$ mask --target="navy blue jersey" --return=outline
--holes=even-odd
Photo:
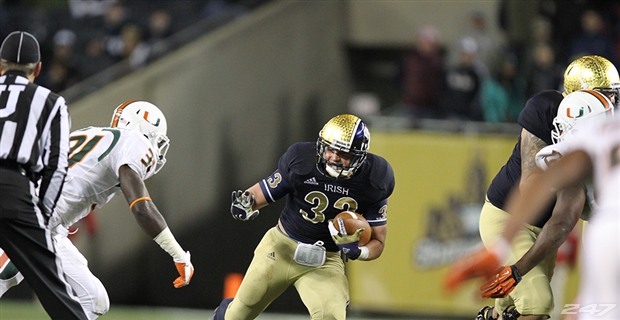
[[[280,216],[280,220],[288,235],[297,241],[312,244],[320,240],[328,251],[335,252],[339,250],[330,235],[327,224],[328,220],[332,219],[339,213],[346,210],[356,212],[363,215],[368,221],[371,226],[381,226],[387,224],[387,200],[393,191],[395,184],[393,171],[389,163],[382,157],[369,153],[366,160],[353,176],[347,179],[336,179],[324,173],[317,161],[316,142],[300,142],[292,145],[280,158],[277,170],[259,183],[266,199],[270,203],[286,196],[286,204]]]
[[[553,120],[556,116],[559,105],[563,98],[562,94],[555,90],[547,90],[534,95],[527,101],[519,116],[518,123],[525,129],[549,145],[552,144],[551,136],[551,132],[553,128]],[[519,183],[521,175],[521,152],[520,147],[521,135],[519,138],[508,161],[500,170],[494,178],[487,192],[487,197],[492,204],[500,209],[504,209],[507,198],[512,188]],[[552,204],[534,225],[540,227],[550,218],[553,206]]]

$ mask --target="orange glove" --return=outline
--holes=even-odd
[[[188,250],[183,257],[183,258],[178,260],[174,260],[176,268],[180,275],[177,279],[175,279],[173,283],[175,288],[179,288],[188,285],[194,273],[194,269],[190,259],[191,257]]]
[[[444,287],[450,292],[454,290],[464,282],[470,279],[481,277],[489,278],[494,274],[495,274],[500,264],[499,258],[492,252],[483,247],[479,250],[473,253],[465,255],[452,263],[444,282]]]
[[[502,298],[506,297],[509,293],[513,291],[516,286],[522,279],[521,275],[516,266],[512,265],[510,266],[505,266],[497,270],[497,274],[495,275],[494,279],[480,287],[481,292],[482,292],[481,296],[484,298]]]

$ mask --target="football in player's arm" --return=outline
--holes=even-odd
[[[320,132],[317,142],[302,142],[293,144],[280,158],[277,170],[245,191],[239,190],[232,193],[231,213],[236,220],[246,221],[256,218],[261,208],[286,196],[286,205],[280,215],[277,225],[268,230],[257,247],[252,261],[234,299],[224,299],[216,309],[211,319],[223,320],[225,314],[228,319],[254,319],[290,285],[294,285],[313,319],[345,319],[349,296],[348,282],[344,268],[346,260],[372,260],[380,257],[384,249],[387,232],[387,215],[388,197],[392,194],[395,184],[393,171],[389,163],[381,157],[368,152],[370,135],[365,123],[355,115],[343,114],[330,119]],[[367,244],[360,246],[359,241],[363,227],[350,234],[340,233],[333,227],[333,219],[342,211],[352,211],[363,215],[371,227],[371,238]]]

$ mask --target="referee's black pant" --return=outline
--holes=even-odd
[[[39,300],[48,314],[53,319],[69,320],[74,319],[88,319],[86,314],[65,278],[60,261],[56,256],[51,234],[45,227],[47,220],[36,205],[34,185],[26,175],[17,168],[0,167],[0,246],[7,254],[36,294]]]

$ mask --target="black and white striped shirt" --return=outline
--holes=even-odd
[[[50,215],[60,194],[67,170],[69,147],[70,119],[64,98],[44,87],[29,82],[22,72],[8,71],[0,77],[0,161],[7,163],[15,162],[36,175],[40,180],[39,190],[40,208]],[[1,176],[0,183],[4,183]]]

